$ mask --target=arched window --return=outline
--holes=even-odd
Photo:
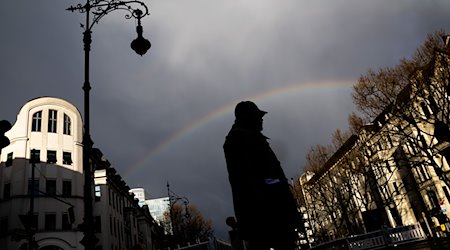
[[[32,130],[30,131],[39,132],[41,131],[42,117],[42,111],[37,111],[39,112],[35,112],[32,117]]]
[[[57,131],[57,111],[55,110],[49,110],[48,125],[48,132],[51,133],[56,133]]]
[[[67,135],[71,135],[71,120],[69,116],[65,114],[64,115],[64,124],[63,133]]]

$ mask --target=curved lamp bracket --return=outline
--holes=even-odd
[[[85,29],[87,30],[91,30],[93,26],[97,23],[107,14],[116,10],[123,10],[129,12],[129,13],[125,15],[125,19],[130,19],[133,17],[140,21],[141,18],[150,14],[148,7],[143,2],[135,0],[128,1],[110,0],[88,0],[86,4],[78,4],[74,6],[71,6],[65,10],[72,11],[72,12],[77,11],[81,13],[93,14],[91,25],[87,17]]]

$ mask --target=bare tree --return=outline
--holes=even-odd
[[[186,245],[189,243],[193,244],[197,242],[203,242],[209,240],[207,239],[213,235],[212,220],[206,220],[200,212],[195,206],[191,205],[182,205],[177,203],[172,206],[169,212],[165,212],[165,216],[164,225],[171,225],[172,230],[172,234],[173,234],[169,240],[169,244],[173,246],[181,245],[180,246]]]
[[[343,142],[341,141],[336,145],[340,145],[339,149],[332,155],[323,159],[314,158],[319,161],[326,161],[321,168],[305,185],[308,195],[308,202],[306,202],[306,206],[311,219],[315,222],[314,227],[316,238],[320,241],[325,241],[334,238],[347,236],[362,232],[361,224],[357,220],[358,207],[354,196],[357,188],[353,172],[352,156],[350,155],[355,142],[356,136],[352,136]],[[344,133],[339,136],[334,137],[341,140],[344,138]]]
[[[343,146],[346,141],[351,137],[352,133],[349,131],[347,131],[345,132],[339,129],[336,129],[334,133],[332,135],[332,143],[335,149],[336,150],[337,150],[342,146]]]
[[[416,70],[410,77],[408,83],[397,96],[394,101],[383,110],[373,122],[371,126],[375,129],[381,143],[371,142],[373,155],[379,155],[384,147],[390,149],[391,153],[381,158],[395,163],[398,172],[402,179],[391,183],[396,185],[394,189],[404,189],[403,193],[412,200],[416,201],[414,214],[421,218],[423,213],[428,223],[432,223],[431,215],[420,192],[424,184],[435,174],[449,186],[449,171],[446,167],[446,158],[450,157],[449,152],[450,139],[449,134],[450,107],[449,96],[449,56],[447,52],[436,50],[432,61],[427,65]],[[392,195],[388,190],[390,182],[386,175],[381,174],[386,180],[377,179],[378,191],[377,207],[384,206],[394,207],[396,195]],[[375,173],[367,176],[377,176],[378,168],[371,170]],[[388,163],[378,171],[391,168]],[[379,166],[379,162],[372,162],[371,166]],[[439,219],[439,215],[436,209],[435,216]],[[444,217],[439,221],[445,221]],[[379,203],[380,199],[384,204]],[[372,161],[374,157],[369,157]],[[434,203],[438,203],[437,199]]]
[[[437,176],[438,176],[448,185],[450,185],[450,173],[445,167],[447,160],[450,159],[450,101],[449,97],[450,93],[450,54],[445,51],[437,51],[435,54],[435,59],[433,63],[415,72],[410,84],[396,101],[393,107],[393,114],[398,120],[396,127],[392,132],[403,139],[409,150],[404,150],[408,157],[409,164],[413,167],[431,166]],[[419,174],[418,177],[425,175]]]
[[[365,117],[363,117],[353,112],[348,116],[348,121],[350,133],[353,134],[358,134],[358,133],[362,127],[368,123],[369,121],[370,120]]]
[[[411,59],[402,59],[399,65],[392,67],[387,67],[376,70],[369,70],[366,74],[361,76],[353,88],[352,98],[358,110],[362,112],[367,117],[371,119],[376,117],[395,100],[397,96],[409,83],[409,79],[411,74],[421,67],[428,64],[433,58],[435,49],[445,47],[442,41],[442,37],[445,33],[441,30],[427,36],[427,38],[423,45],[419,47],[414,55]]]
[[[450,111],[449,92],[450,67],[449,53],[443,42],[444,32],[438,31],[429,35],[424,43],[410,60],[403,59],[399,65],[393,68],[382,69],[377,72],[369,71],[368,75],[362,76],[354,88],[353,98],[359,110],[368,118],[375,119],[374,126],[379,126],[387,121],[377,121],[381,116],[381,120],[388,119],[391,127],[382,132],[386,138],[397,138],[398,146],[389,146],[397,150],[393,156],[398,171],[402,177],[401,182],[394,182],[396,189],[403,189],[405,194],[413,200],[417,200],[415,214],[420,217],[424,214],[430,224],[432,220],[431,216],[441,217],[437,209],[431,214],[427,208],[420,192],[423,183],[427,182],[435,174],[448,185],[450,185],[450,172],[447,166],[447,159],[450,159]],[[388,194],[383,186],[379,184],[380,196],[386,204],[377,204],[377,206],[390,204],[397,196]],[[371,166],[378,166],[372,162]],[[388,188],[389,181],[385,181]],[[439,221],[446,221],[442,217]]]
[[[332,154],[333,150],[332,146],[328,145],[327,146],[318,144],[317,146],[311,147],[307,153],[306,158],[307,162],[305,168],[304,166],[304,171],[309,171],[315,173],[319,172],[320,170]]]

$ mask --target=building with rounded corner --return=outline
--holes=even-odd
[[[79,110],[66,100],[54,97],[39,97],[29,101],[21,108],[11,129],[5,133],[11,143],[0,151],[0,246],[1,250],[25,249],[32,235],[31,242],[37,245],[36,249],[44,250],[73,249],[85,249],[80,242],[84,236],[80,226],[83,222],[84,212],[84,199],[83,146],[82,142],[83,132],[83,122]],[[115,250],[138,249],[154,249],[163,233],[150,214],[146,206],[141,208],[127,185],[98,148],[91,148],[90,162],[94,170],[92,183],[93,187],[92,197],[93,201],[94,231],[97,239],[96,250],[111,249]]]
[[[76,226],[82,223],[83,215],[83,187],[82,150],[82,120],[80,112],[75,106],[63,99],[52,97],[39,97],[28,102],[21,108],[11,129],[4,134],[10,139],[10,145],[2,149],[0,157],[0,244],[3,249],[17,249],[29,240],[27,235],[31,231],[35,232],[34,239],[41,249],[81,249],[82,245],[78,242],[83,238],[82,232]],[[29,159],[35,159],[34,165]],[[32,209],[32,216],[28,216]]]

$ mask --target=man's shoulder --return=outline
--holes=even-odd
[[[231,145],[238,144],[242,146],[245,145],[257,145],[266,143],[267,137],[266,137],[262,134],[258,132],[252,131],[251,130],[236,128],[238,129],[234,129],[230,130],[230,131],[226,137],[225,144]]]
[[[255,137],[256,133],[252,131],[247,129],[238,128],[234,128],[230,130],[226,138],[229,140],[229,139],[238,140],[244,140],[250,138]]]

